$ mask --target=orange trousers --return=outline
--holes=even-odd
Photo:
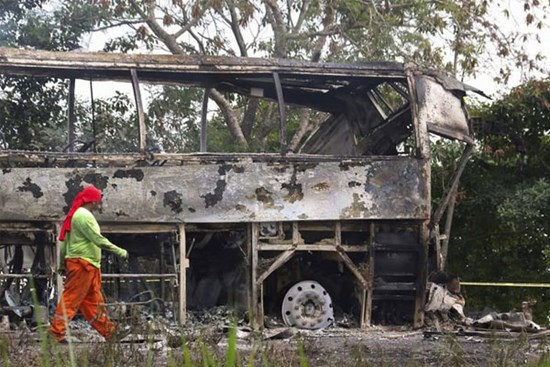
[[[116,324],[108,317],[103,296],[101,292],[101,274],[100,270],[88,262],[82,259],[65,259],[65,264],[67,275],[64,285],[64,290],[61,298],[57,306],[50,330],[51,334],[59,341],[64,340],[66,329],[69,323],[79,311],[91,325],[95,329],[108,340],[116,329]]]

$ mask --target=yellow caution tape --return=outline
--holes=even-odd
[[[542,283],[509,283],[487,282],[467,282],[461,281],[460,283],[461,285],[470,286],[485,286],[508,287],[529,287],[546,288],[550,288],[550,284]]]

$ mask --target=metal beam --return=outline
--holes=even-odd
[[[287,153],[287,147],[286,124],[286,117],[285,104],[281,82],[278,72],[273,72],[273,76],[277,97],[279,113],[280,121],[280,146],[281,154],[284,155]]]
[[[250,295],[251,299],[250,301],[252,314],[251,317],[251,321],[253,328],[263,328],[263,305],[261,284],[259,287],[257,282],[258,276],[257,270],[258,262],[258,247],[259,227],[258,223],[255,222],[250,224],[251,240],[251,262],[250,266],[251,274],[251,291]]]
[[[373,62],[357,64],[349,63],[315,63],[286,59],[272,60],[264,58],[255,58],[199,55],[189,56],[182,55],[136,54],[126,54],[103,52],[62,52],[8,48],[0,48],[0,74],[11,75],[42,76],[65,78],[77,78],[114,81],[119,80],[128,81],[128,69],[135,69],[139,71],[141,80],[154,82],[161,81],[172,83],[197,83],[211,81],[213,76],[222,76],[233,75],[241,77],[249,75],[254,76],[261,74],[268,75],[273,72],[292,72],[307,85],[311,83],[311,75],[329,76],[320,80],[328,79],[332,82],[335,78],[342,77],[348,79],[350,75],[361,77],[384,78],[402,80],[404,75],[403,63]]]
[[[74,151],[75,129],[74,125],[75,121],[75,79],[71,78],[69,81],[68,109],[68,125],[67,132],[68,130],[67,147],[67,151],[71,152]]]
[[[294,245],[290,244],[280,243],[263,243],[258,245],[258,251],[286,251],[291,249],[295,249],[297,251],[318,251],[331,252],[337,251],[336,244],[324,242],[324,243]],[[342,245],[341,248],[346,252],[364,252],[368,251],[368,246],[362,245]]]
[[[369,284],[361,272],[345,252],[341,246],[337,246],[337,253],[339,256],[341,258],[348,268],[357,279],[360,283],[361,285],[364,289],[368,289],[369,288]]]
[[[144,112],[140,90],[139,82],[137,73],[136,69],[131,69],[130,71],[135,101],[137,109],[138,120],[139,142],[139,151],[141,154],[145,154],[146,140],[146,129],[145,125]]]
[[[186,273],[188,262],[186,255],[186,240],[185,225],[181,223],[178,227],[179,247],[179,313],[179,321],[182,326],[186,320]]]
[[[63,278],[61,274],[57,271],[60,267],[61,263],[64,262],[64,259],[61,259],[61,248],[60,250],[61,242],[57,240],[61,231],[62,223],[56,223],[55,228],[56,228],[54,240],[55,239],[54,245],[55,249],[56,282],[57,294],[59,300],[63,292]]]
[[[291,249],[286,251],[279,255],[266,271],[261,274],[256,281],[256,286],[261,286],[264,280],[271,274],[276,270],[283,265],[289,260],[290,260],[295,253],[295,249]]]
[[[200,142],[200,152],[202,153],[207,152],[207,124],[208,102],[211,89],[207,88],[204,91],[202,103],[201,114],[201,119]]]

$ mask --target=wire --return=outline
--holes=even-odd
[[[501,282],[503,283],[495,282],[465,282],[461,281],[460,284],[461,286],[465,285],[466,286],[485,286],[508,287],[529,287],[546,288],[550,288],[550,284],[546,283],[513,283]]]

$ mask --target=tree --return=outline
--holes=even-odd
[[[1,77],[0,82],[0,149],[28,149],[61,151],[67,148],[66,135],[68,86],[67,81],[49,78],[29,78]],[[47,11],[43,8],[53,6],[49,0],[33,0],[19,1],[5,0],[0,11],[0,46],[31,48],[60,51],[69,51],[80,48],[81,37],[98,26],[98,20],[106,15],[99,13],[96,4],[84,1],[80,2],[64,2],[53,11]],[[137,143],[122,133],[133,128],[128,122],[132,117],[128,107],[130,103],[128,97],[118,94],[108,101],[94,100],[94,109],[98,116],[93,116],[91,103],[82,102],[77,104],[77,126],[76,137],[82,147],[88,145],[92,138],[92,128],[95,124],[105,147],[108,150],[115,147],[121,151],[135,150]],[[89,17],[90,12],[94,12],[95,17]]]
[[[423,67],[443,70],[460,77],[474,74],[482,64],[483,45],[494,44],[502,59],[513,60],[513,67],[524,65],[531,69],[539,67],[537,56],[528,56],[523,47],[529,36],[524,34],[521,42],[514,42],[521,34],[513,34],[508,37],[497,23],[491,20],[490,11],[500,3],[483,0],[441,1],[408,0],[384,1],[337,0],[310,1],[244,0],[199,0],[188,2],[174,0],[170,2],[126,0],[96,1],[95,30],[111,28],[126,29],[127,33],[107,41],[104,49],[108,51],[128,51],[144,47],[151,50],[159,48],[174,54],[204,54],[271,57],[299,59],[313,61],[356,61],[367,60],[412,61]],[[231,136],[243,150],[265,150],[266,137],[275,130],[277,115],[272,107],[260,107],[259,100],[238,98],[221,93],[214,89],[209,96],[215,102]],[[314,128],[317,119],[302,110],[289,110],[290,149],[297,149],[307,132]],[[535,0],[525,2],[525,22],[532,27],[543,27],[543,18],[547,6]],[[501,79],[506,80],[512,64],[501,69]],[[151,119],[150,125],[158,125],[158,121]],[[88,2],[77,1],[72,4],[82,4]]]
[[[548,241],[550,226],[548,210],[550,206],[550,172],[548,164],[550,157],[550,80],[529,82],[514,89],[508,94],[492,104],[480,106],[476,113],[481,119],[479,145],[463,175],[455,213],[449,258],[449,270],[471,281],[545,283],[550,283],[549,259],[550,247]],[[522,301],[530,297],[539,300],[535,307],[535,316],[538,322],[547,322],[550,299],[546,291],[539,288],[467,288],[471,308],[480,310],[489,307],[502,312],[519,308]]]
[[[2,18],[13,41],[12,45],[35,47],[45,49],[68,50],[78,47],[84,34],[107,31],[104,51],[161,50],[175,54],[206,54],[288,58],[314,61],[359,61],[363,60],[412,61],[423,67],[442,70],[460,77],[473,74],[481,67],[484,47],[494,44],[501,60],[509,60],[502,69],[501,79],[505,80],[511,67],[524,66],[531,69],[540,67],[536,55],[527,55],[523,47],[529,35],[516,33],[509,35],[491,18],[491,10],[500,5],[499,1],[475,0],[441,0],[435,1],[413,0],[377,1],[348,0],[296,1],[268,0],[196,0],[192,1],[78,0],[67,2],[30,0],[19,2],[9,0],[6,9],[19,17],[14,24],[7,22],[8,16]],[[257,99],[230,96],[213,89],[209,95],[218,107],[217,113],[226,125],[212,124],[211,128],[223,128],[214,134],[237,143],[234,148],[238,150],[267,150],[276,133],[278,113],[275,107],[261,104]],[[290,149],[297,150],[308,131],[316,127],[318,116],[309,116],[306,111],[291,108],[287,111]],[[152,131],[190,131],[191,119],[172,119],[170,129],[166,125],[166,117],[150,111],[147,123]],[[525,0],[525,23],[530,27],[544,27],[543,19],[547,6],[536,0]],[[188,105],[199,105],[201,96],[194,91],[182,90],[183,98],[193,98]],[[182,144],[194,145],[190,136],[188,143],[178,138],[166,144],[183,150]],[[46,5],[55,11],[40,12],[41,5]],[[166,89],[168,94],[174,96],[175,89]],[[164,99],[156,90],[153,97]],[[178,116],[173,109],[170,115]]]

